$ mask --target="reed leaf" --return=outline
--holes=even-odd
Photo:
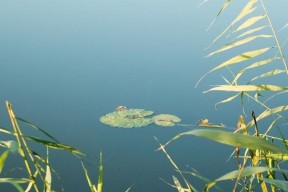
[[[260,31],[266,27],[269,27],[267,25],[265,26],[257,27],[246,31],[236,37],[236,39],[238,39],[242,37],[253,33],[256,32]]]
[[[54,143],[56,142],[49,141],[42,139],[30,136],[25,136],[25,138],[26,138],[33,141],[44,145],[50,148],[52,148],[60,150],[65,150],[69,151],[74,154],[82,155],[86,155],[85,154],[78,150],[68,145],[63,144],[59,143]]]
[[[265,167],[259,167],[255,166],[253,167],[246,167],[242,170],[236,170],[229,172],[213,181],[208,184],[207,184],[206,188],[207,190],[214,186],[217,182],[221,181],[228,180],[245,177],[268,171],[276,171],[287,174],[288,172],[288,171],[284,170],[285,169],[280,169]]]
[[[210,47],[219,39],[234,25],[244,17],[249,14],[253,12],[256,8],[254,6],[257,2],[257,0],[250,0],[245,6],[240,13],[222,33],[216,37],[208,47],[207,50]],[[226,1],[222,8],[225,6],[225,7],[222,11],[220,10],[219,14],[220,12],[220,15],[227,6]]]
[[[258,38],[270,38],[274,36],[268,35],[256,35],[258,36],[254,36],[248,37],[244,39],[237,41],[233,41],[225,45],[219,49],[209,54],[207,57],[209,57],[217,53],[219,53],[223,51],[225,51],[238,46],[248,43]]]
[[[273,185],[279,189],[286,191],[288,191],[288,181],[274,179],[262,178],[258,178],[261,180],[265,182],[265,183],[269,183],[269,184]]]
[[[226,9],[231,2],[231,0],[226,0],[222,6],[216,17],[214,19],[209,26],[207,30],[209,30],[213,24],[216,20],[219,15]],[[200,3],[203,4],[203,3],[204,2]]]
[[[18,191],[19,192],[24,192],[23,188],[19,185],[21,184],[34,182],[32,180],[25,178],[18,178],[20,179],[14,178],[0,178],[0,183],[8,183],[13,185]]]
[[[84,171],[85,176],[88,183],[88,185],[90,188],[91,192],[98,192],[95,185],[93,185],[93,183],[91,181],[88,171],[84,165],[82,161],[81,160],[82,167]]]
[[[49,151],[47,146],[47,153],[46,157],[47,155],[46,163],[47,161],[46,166],[46,172],[45,177],[44,188],[45,192],[52,192],[51,185],[52,187],[52,180],[51,169],[49,161]]]
[[[252,78],[250,82],[254,81],[261,78],[269,77],[283,73],[287,72],[285,71],[287,70],[274,69],[274,70],[267,72],[253,78]]]
[[[288,151],[285,150],[279,147],[274,144],[267,141],[266,140],[259,137],[255,137],[250,135],[247,135],[232,133],[220,130],[210,129],[196,129],[194,130],[182,133],[177,135],[173,138],[169,140],[166,144],[161,147],[165,147],[173,141],[185,135],[193,135],[201,137],[224,144],[236,147],[246,148],[253,149],[257,149],[265,151],[270,151],[274,153],[287,154],[288,154]]]
[[[235,32],[237,32],[244,29],[249,27],[256,23],[257,22],[267,17],[265,16],[267,15],[260,15],[262,16],[258,16],[252,17],[248,19],[235,30]]]
[[[230,65],[245,61],[249,59],[253,58],[262,54],[266,52],[272,48],[270,47],[266,48],[264,48],[247,52],[245,52],[230,59],[222,63],[213,69],[208,72],[209,73],[213,72],[214,71],[218,70],[224,67],[230,66]]]
[[[259,121],[271,115],[276,114],[280,112],[288,110],[288,105],[282,105],[284,106],[280,106],[270,109],[268,109],[263,112],[257,117],[256,116],[256,121]],[[248,123],[247,126],[251,126],[254,125],[254,121],[252,121]]]
[[[233,84],[235,83],[246,70],[262,66],[268,64],[277,59],[280,59],[278,58],[268,58],[270,59],[266,59],[261,61],[256,62],[241,70],[237,73],[232,83]]]
[[[207,75],[212,72],[220,69],[224,67],[229,67],[231,65],[239,63],[255,57],[260,55],[266,52],[272,48],[273,47],[266,47],[268,48],[264,48],[247,52],[243,53],[239,55],[235,56],[232,58],[220,64],[202,76],[197,82],[195,87],[197,87],[197,86],[203,78]]]
[[[281,91],[288,90],[288,87],[284,87],[275,85],[262,84],[264,85],[218,85],[204,92],[204,93],[212,91],[219,91],[236,92],[248,92],[257,91],[255,92],[262,91]]]
[[[237,98],[241,93],[237,93],[237,94],[230,97],[215,104],[214,106],[216,109],[218,105],[221,104],[227,103]]]
[[[103,166],[102,155],[102,151],[100,154],[100,159],[99,170],[98,181],[97,188],[98,192],[102,192],[103,190]]]

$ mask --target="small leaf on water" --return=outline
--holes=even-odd
[[[160,126],[174,126],[175,124],[176,123],[181,121],[182,120],[178,117],[174,115],[168,114],[159,114],[161,115],[157,115],[152,118],[152,119],[154,122],[156,124]]]

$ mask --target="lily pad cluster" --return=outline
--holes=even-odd
[[[181,119],[174,115],[167,114],[163,114],[157,115],[151,118],[150,116],[154,114],[154,112],[149,110],[140,109],[136,109],[124,107],[121,106],[121,108],[117,107],[116,111],[109,113],[105,115],[100,118],[100,122],[110,126],[124,128],[136,128],[143,127],[149,125],[153,123],[160,126],[174,126],[176,122],[177,123],[181,121]]]

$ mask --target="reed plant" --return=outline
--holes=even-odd
[[[177,178],[173,176],[173,186],[180,192],[193,192],[198,190],[193,187],[193,183],[189,181],[190,176],[196,177],[204,182],[205,187],[199,191],[208,191],[212,188],[218,191],[227,191],[216,186],[218,182],[231,180],[235,183],[233,188],[228,191],[260,191],[265,192],[288,191],[288,171],[281,167],[285,166],[285,161],[288,160],[287,140],[285,135],[281,128],[287,128],[287,99],[280,102],[276,99],[288,92],[287,79],[288,69],[286,59],[284,55],[284,46],[287,40],[280,41],[267,10],[264,0],[247,0],[237,16],[231,19],[230,23],[212,42],[207,49],[212,49],[220,40],[224,43],[207,55],[208,58],[221,55],[221,58],[229,58],[216,65],[209,71],[201,77],[196,86],[208,75],[213,72],[227,70],[226,76],[221,76],[224,84],[216,85],[204,92],[224,92],[230,96],[216,103],[215,108],[220,104],[228,104],[232,101],[238,99],[243,110],[239,112],[239,120],[235,124],[235,132],[230,132],[221,130],[209,129],[197,129],[178,134],[164,145],[160,144],[159,150],[163,151],[175,169],[179,172],[185,186],[182,186]],[[172,142],[178,139],[185,135],[192,135],[202,137],[217,142],[232,146],[235,149],[232,155],[239,166],[218,178],[212,178],[208,179],[202,176],[196,171],[185,172],[179,169],[175,162],[166,151],[166,147]],[[211,25],[213,25],[218,18],[225,14],[225,11],[235,3],[230,0],[226,0]],[[250,109],[246,102],[254,102],[255,109]],[[244,118],[249,119],[246,124]],[[225,18],[232,18],[226,15]],[[257,115],[254,111],[259,111]],[[251,111],[247,114],[247,110]]]
[[[50,162],[49,157],[49,150],[55,150],[66,151],[77,157],[81,161],[91,192],[102,192],[103,179],[103,173],[102,154],[100,154],[100,162],[99,171],[98,188],[92,185],[87,171],[81,158],[86,155],[74,147],[62,143],[41,128],[23,119],[16,116],[13,111],[11,103],[5,102],[12,126],[12,130],[1,127],[0,130],[1,134],[7,134],[1,136],[0,145],[4,150],[0,156],[0,184],[6,183],[13,185],[18,192],[26,192],[33,191],[38,192],[42,191],[47,192],[51,192],[55,191],[52,184],[53,178],[58,176]],[[24,164],[24,169],[23,177],[19,178],[11,177],[5,177],[1,176],[3,170],[7,161],[6,161],[10,153],[18,154],[18,156]],[[43,134],[47,139],[40,138],[25,134],[19,124],[23,123],[30,128],[35,129]],[[42,150],[46,151],[46,156],[40,155],[41,153],[38,146],[38,152],[34,147],[40,145],[44,147]],[[9,140],[3,140],[3,138],[13,138]]]

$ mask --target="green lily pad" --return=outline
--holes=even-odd
[[[147,111],[143,109],[123,109],[125,110],[116,111],[105,115],[100,118],[100,122],[110,126],[124,128],[136,128],[146,126],[152,123],[154,122],[149,118],[146,117],[149,116],[153,114],[155,112],[151,111]]]
[[[174,126],[175,124],[176,123],[181,121],[182,120],[178,117],[174,115],[168,114],[159,114],[161,115],[157,115],[152,118],[152,119],[154,122],[156,124],[160,126]]]

